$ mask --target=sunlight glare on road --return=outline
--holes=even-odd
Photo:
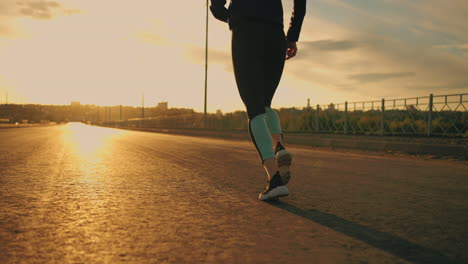
[[[66,143],[71,145],[75,151],[78,157],[84,162],[95,162],[101,158],[101,154],[112,147],[110,143],[111,139],[124,135],[126,132],[113,129],[104,128],[100,127],[89,126],[81,123],[70,123],[65,126],[66,131],[65,136]]]

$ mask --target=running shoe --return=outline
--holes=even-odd
[[[289,193],[288,188],[283,183],[280,175],[278,171],[271,179],[268,183],[265,189],[262,193],[259,194],[259,200],[263,201],[267,200],[274,201],[278,199],[278,197],[280,197],[287,196]]]
[[[291,172],[290,168],[292,163],[292,154],[288,151],[286,150],[282,144],[278,142],[278,143],[275,150],[278,169],[279,169],[282,180],[284,184],[287,184],[290,180],[291,176]]]

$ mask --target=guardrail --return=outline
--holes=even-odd
[[[343,134],[386,135],[402,135],[468,137],[468,93],[467,94],[433,95],[421,97],[390,99],[383,99],[374,101],[346,102],[337,104],[319,105],[303,108],[278,109],[283,129],[291,132],[296,131],[326,133]],[[198,114],[180,116],[148,118],[135,120],[107,122],[103,125],[130,127],[173,128],[204,128],[203,115]],[[240,111],[222,115],[208,114],[206,128],[211,129],[243,130],[247,129],[247,116],[245,112]]]

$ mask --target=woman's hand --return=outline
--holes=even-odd
[[[288,40],[287,42],[286,57],[285,59],[287,60],[296,56],[297,51],[297,47],[296,42],[293,42]]]

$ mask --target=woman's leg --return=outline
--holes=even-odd
[[[265,65],[265,85],[264,102],[267,118],[267,122],[273,138],[274,145],[275,149],[278,143],[283,144],[282,139],[283,139],[279,116],[270,106],[275,93],[281,79],[285,63],[286,49],[286,38],[282,29],[275,27],[270,27],[269,29],[267,42],[272,43],[268,46]]]
[[[266,59],[265,78],[265,94],[264,101],[266,112],[268,125],[271,133],[276,155],[277,167],[281,176],[283,183],[287,184],[291,177],[290,166],[291,168],[292,157],[291,153],[284,149],[283,142],[283,134],[281,128],[279,116],[270,106],[274,95],[281,79],[283,70],[284,68],[287,44],[283,30],[279,30],[278,28],[270,27],[271,31],[267,34],[268,38],[268,42],[273,44],[268,46]]]
[[[277,143],[283,144],[283,140],[282,131],[278,114],[271,107],[267,106],[265,107],[266,113],[266,119],[268,127],[272,136],[273,144],[274,149],[279,144]]]
[[[249,131],[253,142],[262,160],[269,179],[277,172],[277,166],[275,162],[275,154],[273,150],[273,144],[272,137],[267,124],[264,103],[265,82],[264,45],[263,24],[249,23],[247,24],[242,24],[233,29],[232,42],[232,55],[236,82],[241,97],[247,109],[249,120]]]
[[[249,130],[251,138],[259,153],[261,157],[264,168],[267,174],[269,181],[278,170],[275,154],[273,150],[273,143],[271,134],[266,123],[265,116],[267,114],[260,114],[249,120]]]

